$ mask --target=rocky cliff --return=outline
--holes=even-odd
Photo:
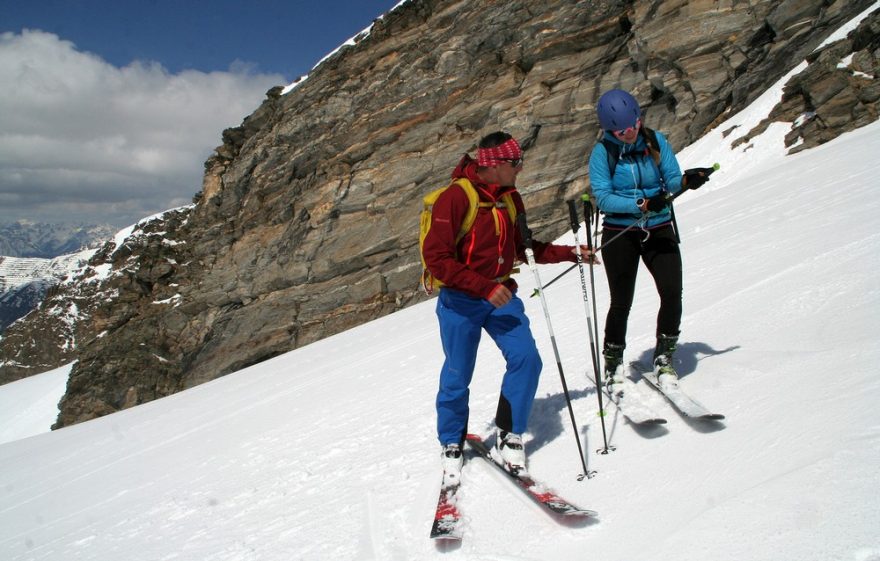
[[[238,127],[224,132],[223,144],[207,162],[203,185],[192,209],[151,226],[156,233],[127,248],[107,248],[103,259],[112,264],[114,292],[91,313],[92,336],[83,338],[56,426],[68,425],[176,392],[394,311],[420,299],[416,225],[422,194],[446,182],[458,159],[483,134],[502,128],[527,141],[526,165],[519,181],[537,237],[550,240],[566,229],[564,200],[587,188],[586,154],[598,135],[594,105],[601,92],[615,86],[633,91],[642,103],[648,125],[666,131],[676,149],[684,147],[732,112],[742,108],[813,50],[833,30],[871,4],[867,1],[576,1],[410,0],[375,22],[370,32],[329,58],[291,91],[271,90],[265,102]],[[857,56],[876,64],[876,49]]]

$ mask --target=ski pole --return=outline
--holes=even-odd
[[[593,323],[596,334],[596,341],[595,345],[596,353],[596,364],[599,365],[598,358],[599,354],[598,331],[598,322],[597,324],[598,315],[596,305],[595,282],[593,266],[593,262],[591,259],[589,268],[590,274],[590,281],[592,300]],[[587,240],[588,250],[594,255],[593,241],[589,235],[592,206],[591,200],[588,194],[582,195],[583,209],[585,220],[585,227],[588,235]],[[601,381],[599,374],[600,369],[597,369],[597,381]]]
[[[598,348],[594,334],[594,320],[591,314],[580,242],[578,233],[580,225],[577,215],[577,210],[575,201],[571,199],[568,203],[571,226],[574,237],[577,260],[577,265],[579,270],[581,285],[588,330],[591,357],[597,381],[597,396],[599,408],[599,413],[602,430],[604,449],[600,450],[600,454],[606,454],[614,448],[609,448],[605,423],[603,398],[601,388],[601,377],[598,358]],[[588,245],[591,249],[589,216],[587,216],[586,228]],[[591,284],[592,282],[592,266],[593,258],[591,250],[589,258],[591,270]],[[584,207],[586,216],[587,204],[585,200]],[[593,300],[595,306],[595,291],[593,291]]]
[[[546,301],[542,290],[540,290],[541,301],[546,322],[550,336],[552,346],[571,420],[577,445],[580,460],[584,471],[577,479],[581,481],[585,477],[589,478],[593,475],[587,468],[583,450],[564,373]],[[541,283],[534,256],[532,235],[527,223],[525,213],[519,213],[516,222],[525,246],[525,252],[529,268],[533,273],[537,286],[541,287]]]

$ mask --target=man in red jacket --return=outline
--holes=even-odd
[[[477,161],[465,154],[452,175],[453,179],[466,178],[476,189],[481,201],[496,204],[480,208],[473,226],[460,240],[456,240],[470,203],[462,188],[454,184],[437,199],[432,208],[432,222],[423,246],[423,255],[430,274],[443,283],[436,308],[445,358],[436,402],[438,431],[444,469],[451,478],[457,477],[461,467],[461,448],[467,430],[469,390],[482,331],[486,330],[507,360],[496,415],[497,432],[495,446],[510,470],[524,471],[526,462],[522,439],[536,392],[542,364],[521,300],[516,295],[517,284],[510,275],[516,262],[525,260],[524,243],[507,210],[499,207],[502,196],[510,192],[518,214],[525,212],[520,194],[515,189],[516,178],[523,165],[523,154],[516,140],[505,132],[495,132],[480,140]],[[534,241],[535,260],[541,264],[576,260],[576,248]],[[588,249],[582,245],[582,255],[587,256]]]

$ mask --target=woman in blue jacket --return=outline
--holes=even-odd
[[[589,176],[593,194],[600,210],[604,213],[602,254],[610,292],[610,305],[606,320],[603,354],[605,362],[606,386],[614,399],[622,398],[624,385],[622,362],[626,341],[627,322],[633,299],[639,261],[644,262],[655,282],[660,298],[660,307],[657,318],[654,370],[663,386],[674,387],[677,383],[677,374],[672,365],[672,357],[678,339],[682,309],[682,262],[668,199],[684,187],[697,188],[709,178],[704,174],[683,174],[672,149],[663,134],[642,127],[640,106],[633,96],[617,88],[602,95],[597,106],[599,122],[605,132],[601,141],[594,148],[589,159]],[[635,221],[639,224],[612,242],[607,242]]]

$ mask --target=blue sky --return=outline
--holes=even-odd
[[[351,37],[371,24],[373,20],[395,6],[399,0],[238,0],[30,0],[1,0],[0,5],[0,32],[19,32],[25,28],[47,31],[74,43],[81,50],[95,53],[114,66],[123,67],[135,60],[159,62],[173,74],[188,69],[206,71],[226,71],[235,63],[252,64],[257,72],[280,74],[290,81],[308,72],[317,61]]]
[[[120,228],[152,214],[189,203],[201,186],[204,161],[221,141],[222,129],[239,125],[262,101],[268,88],[287,84],[310,71],[316,63],[400,2],[396,0],[251,1],[207,0],[118,0],[114,2],[100,0],[0,0],[0,119],[0,223],[13,221],[109,223]]]

